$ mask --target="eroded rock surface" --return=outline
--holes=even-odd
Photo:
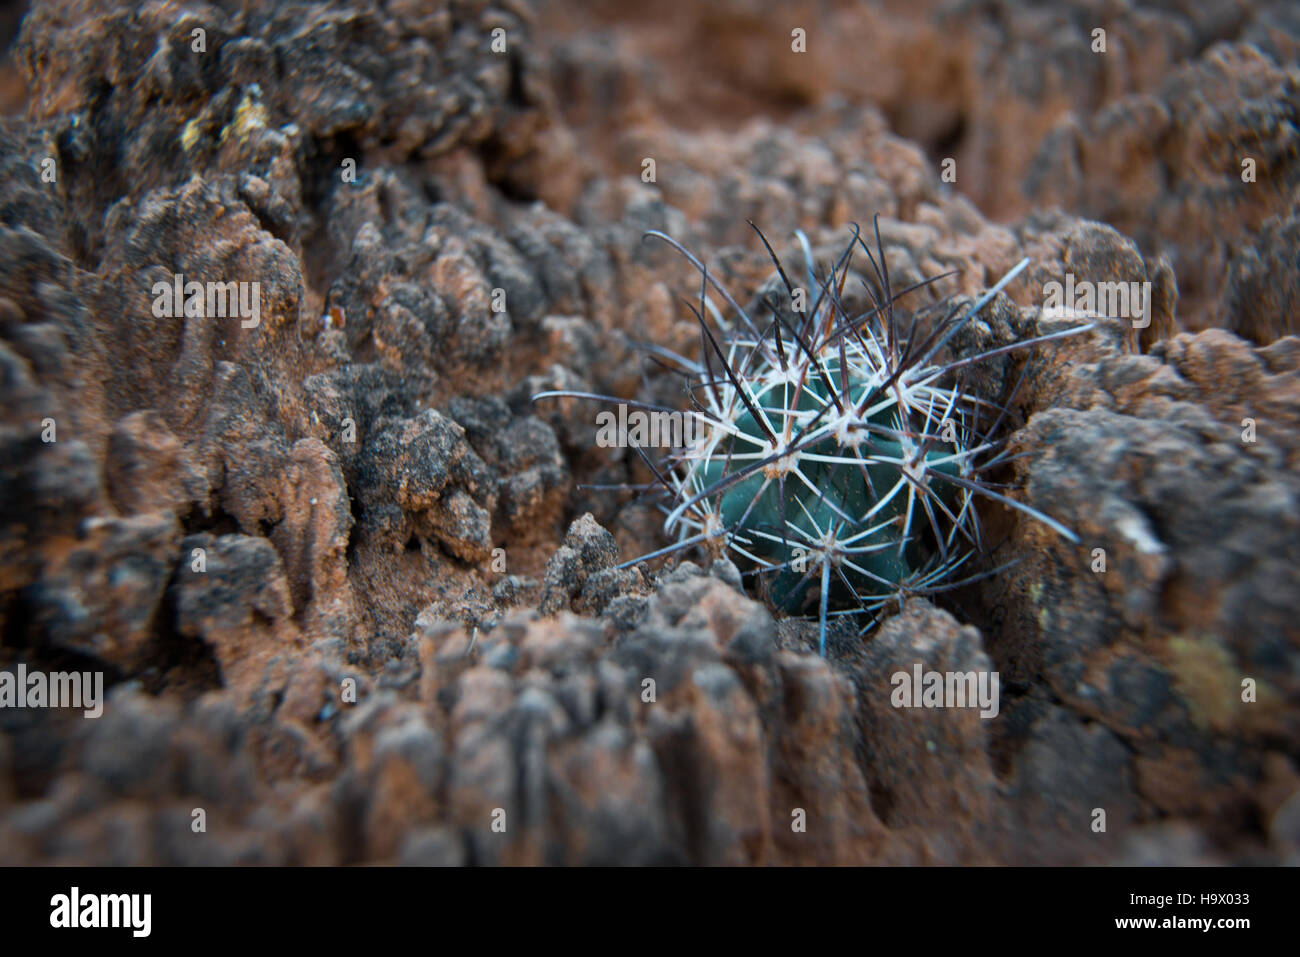
[[[1127,6],[1107,12],[1107,53],[1092,51],[1095,5],[921,4],[866,15],[857,4],[582,4],[582,24],[548,4],[230,4],[132,9],[94,0],[37,0],[13,50],[27,83],[26,115],[0,124],[0,666],[102,671],[109,691],[100,719],[64,709],[0,709],[0,863],[407,864],[1294,863],[1299,853],[1300,341],[1295,338],[1295,94],[1300,27],[1287,3]],[[732,562],[698,556],[618,567],[663,545],[661,513],[613,487],[650,479],[635,451],[598,446],[594,404],[575,398],[533,403],[538,391],[600,392],[682,407],[681,381],[645,359],[644,343],[691,355],[700,330],[678,299],[698,292],[699,274],[645,230],[665,230],[696,251],[747,307],[777,281],[747,218],[802,272],[796,228],[825,261],[876,215],[895,287],[953,271],[904,300],[910,309],[983,292],[1025,255],[1034,261],[950,346],[960,356],[1064,329],[1082,317],[1043,314],[1047,282],[1151,283],[1149,325],[1092,315],[1092,332],[972,368],[971,392],[1007,409],[1016,457],[993,479],[1078,532],[1078,546],[992,502],[981,505],[1001,573],[956,592],[895,607],[864,637],[841,622],[821,659],[812,625],[773,617]],[[998,711],[895,707],[895,678],[914,670],[1000,675]],[[156,286],[257,282],[257,317],[159,310]],[[793,28],[805,27],[809,53],[791,49]]]

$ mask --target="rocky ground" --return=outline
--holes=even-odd
[[[0,708],[0,863],[523,864],[1300,863],[1300,256],[1300,12],[1286,0],[1226,3],[814,2],[248,2],[128,4],[35,0],[12,41],[0,97],[0,330],[0,666],[104,672],[108,699],[97,720],[69,710]],[[754,294],[772,272],[747,218],[789,252],[796,227],[828,251],[877,212],[891,270],[906,279],[957,271],[918,298],[980,293],[1024,255],[1034,261],[970,334],[984,346],[1054,331],[1041,292],[1052,278],[1152,282],[1151,327],[1103,319],[1090,334],[1034,351],[1014,406],[1015,494],[1078,531],[1079,547],[995,504],[985,509],[1007,572],[931,602],[914,599],[863,638],[840,627],[822,659],[809,622],[774,618],[726,560],[613,567],[664,543],[656,510],[606,486],[647,480],[635,455],[599,447],[590,403],[529,401],[542,389],[579,389],[681,404],[680,387],[646,362],[642,342],[693,353],[699,329],[677,298],[699,288],[689,264],[641,234],[664,229],[698,252],[732,288]],[[999,671],[1001,713],[892,708],[890,674],[925,669]],[[260,281],[260,322],[155,315],[154,282]],[[1025,366],[1011,355],[983,371],[1004,395]]]

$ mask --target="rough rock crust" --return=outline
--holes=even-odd
[[[668,13],[593,1],[580,17],[549,4],[311,2],[117,5],[106,0],[36,0],[13,50],[26,82],[26,117],[0,121],[0,665],[103,671],[110,695],[98,720],[64,710],[0,709],[0,863],[698,863],[1294,863],[1299,860],[1300,342],[1295,336],[1295,108],[1300,25],[1288,3],[1122,5],[1106,15],[1111,54],[1089,51],[1095,5],[915,4],[866,17],[858,4],[672,3]],[[913,301],[980,293],[1026,254],[1034,263],[951,347],[959,355],[1063,328],[1041,312],[1043,284],[1069,270],[1079,280],[1152,282],[1150,327],[1101,319],[1090,334],[981,366],[971,386],[990,401],[1007,401],[1019,452],[999,480],[1079,532],[1079,547],[997,505],[984,509],[1003,573],[940,599],[908,601],[863,638],[841,627],[822,660],[807,622],[773,619],[732,563],[616,566],[663,544],[658,512],[608,487],[648,479],[635,454],[596,446],[593,405],[529,400],[542,389],[596,391],[682,405],[680,382],[645,363],[641,342],[690,353],[699,330],[675,301],[699,285],[688,265],[641,234],[661,228],[707,257],[713,272],[749,302],[772,273],[746,218],[791,256],[798,227],[824,256],[875,213],[897,284],[955,270]],[[999,671],[1001,714],[893,708],[891,677],[916,665],[934,671]],[[260,322],[156,314],[153,286],[180,273],[188,280],[260,282]],[[805,23],[820,65],[790,53],[790,26]],[[1259,158],[1255,187],[1241,183],[1239,152]],[[956,186],[938,174],[945,156],[957,158]]]

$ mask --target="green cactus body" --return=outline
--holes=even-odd
[[[1007,412],[996,401],[970,396],[960,386],[960,369],[993,353],[1003,353],[1087,330],[1087,325],[1004,346],[980,355],[942,360],[943,350],[964,325],[1029,264],[1023,260],[987,292],[963,309],[944,300],[931,305],[924,335],[895,315],[895,301],[903,294],[938,280],[925,280],[897,294],[892,291],[878,227],[874,254],[855,230],[847,250],[819,277],[807,238],[799,232],[811,291],[796,289],[769,245],[762,239],[790,298],[783,303],[759,302],[772,316],[765,330],[756,323],[696,257],[664,233],[649,233],[680,251],[702,274],[699,308],[693,307],[703,339],[699,362],[668,353],[686,372],[696,425],[691,443],[651,467],[667,498],[665,530],[676,542],[626,565],[695,547],[734,555],[749,574],[760,576],[771,604],[791,614],[818,613],[820,651],[825,652],[829,614],[863,614],[874,621],[883,609],[912,595],[931,595],[963,583],[955,574],[983,546],[974,496],[985,496],[1033,517],[1077,543],[1067,527],[983,483],[981,473],[1004,457],[1005,439],[996,435]],[[858,246],[870,261],[875,283],[865,284],[874,308],[854,314],[841,297]],[[614,397],[572,392],[548,392],[534,399],[566,396],[611,401]],[[729,322],[708,293],[711,288],[734,313]],[[807,315],[798,309],[812,299]]]
[[[818,591],[818,580],[807,572],[816,562],[811,553],[832,528],[841,527],[840,539],[859,535],[850,547],[872,550],[844,556],[831,591],[838,600],[898,587],[917,571],[934,550],[923,534],[905,540],[903,530],[909,498],[902,465],[912,456],[929,469],[952,475],[960,474],[960,452],[954,443],[936,443],[927,452],[884,433],[910,430],[900,419],[897,403],[884,402],[885,407],[861,420],[878,430],[855,429],[850,421],[839,430],[825,429],[826,436],[777,469],[748,476],[720,495],[718,510],[723,525],[739,537],[749,539],[753,555],[778,569],[768,586],[772,602],[789,613],[805,612]],[[816,369],[799,387],[777,368],[764,370],[762,359],[755,364],[754,381],[768,383],[755,389],[752,400],[770,429],[787,445],[795,434],[835,399]],[[740,436],[717,431],[700,444],[698,463],[685,469],[691,485],[702,490],[721,482],[748,460],[735,456],[772,446],[752,413],[741,404],[732,424]],[[821,367],[833,384],[848,382],[840,401],[846,409],[867,400],[884,378],[879,369],[848,361],[846,375],[841,373],[838,354],[822,358]],[[950,511],[962,495],[953,485],[937,489]]]

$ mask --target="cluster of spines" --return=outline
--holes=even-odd
[[[987,474],[1010,460],[1002,427],[1019,382],[1004,407],[964,391],[956,373],[973,363],[1084,331],[1084,325],[955,359],[938,359],[962,328],[1029,265],[1024,259],[989,290],[965,308],[945,299],[913,313],[904,330],[894,305],[901,297],[946,278],[950,272],[893,291],[876,221],[874,254],[856,227],[844,253],[819,277],[807,237],[797,233],[815,297],[807,309],[808,290],[797,290],[763,233],[754,226],[791,300],[788,310],[768,297],[760,302],[771,318],[761,327],[698,258],[670,236],[653,230],[646,236],[666,242],[686,257],[702,277],[698,303],[686,302],[700,328],[700,359],[696,362],[659,347],[648,347],[653,360],[686,376],[689,414],[702,426],[696,440],[656,461],[636,448],[655,479],[673,544],[623,564],[631,565],[694,548],[739,555],[749,575],[770,576],[768,594],[788,611],[801,611],[805,599],[817,599],[820,651],[824,654],[829,616],[864,614],[870,624],[889,604],[958,588],[1001,570],[957,576],[985,546],[974,498],[988,497],[1043,522],[1074,542],[1077,538],[1060,523],[999,491]],[[871,308],[852,315],[843,295],[854,253],[864,252],[876,282],[861,281]],[[573,392],[546,392],[534,398],[571,397],[621,402],[615,397]],[[710,289],[732,313],[730,322],[714,301]],[[636,402],[650,411],[676,411]],[[918,336],[922,318],[930,328]]]

